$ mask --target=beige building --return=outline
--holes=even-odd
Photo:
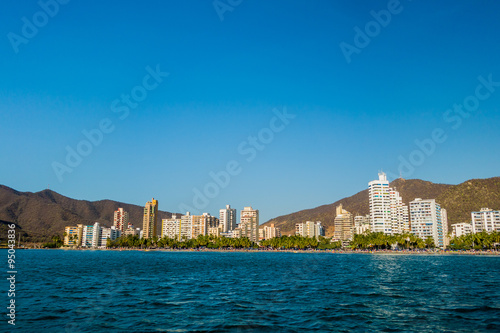
[[[259,211],[255,210],[251,207],[244,207],[240,214],[240,224],[238,228],[242,230],[241,231],[242,237],[247,237],[254,242],[258,242],[259,238],[258,232],[259,220]]]
[[[334,221],[334,234],[333,238],[336,240],[345,241],[352,239],[353,217],[351,213],[343,209],[342,204],[336,207],[336,217]]]
[[[157,227],[158,221],[158,201],[153,198],[152,201],[146,203],[144,210],[143,223],[143,238],[148,239],[158,235]]]
[[[281,231],[279,227],[275,227],[275,225],[274,223],[269,226],[263,226],[265,227],[259,229],[259,240],[262,240],[269,239],[277,237],[281,237]]]

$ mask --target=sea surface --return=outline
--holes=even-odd
[[[331,253],[181,252],[38,250],[17,250],[16,255],[16,327],[8,325],[6,315],[0,325],[0,331],[48,332],[369,332],[500,332],[500,256],[339,254]],[[6,314],[8,285],[2,278],[3,309]],[[1,250],[2,254],[7,265],[7,250]]]

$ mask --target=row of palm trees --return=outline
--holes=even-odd
[[[435,247],[434,241],[431,237],[424,240],[410,233],[388,235],[381,232],[368,232],[363,234],[355,234],[350,244],[353,249],[373,249],[377,250],[382,249],[392,249],[396,248],[403,249],[422,249],[426,248],[430,249]]]
[[[165,237],[161,238],[155,237],[147,239],[141,239],[136,235],[127,235],[112,241],[108,239],[107,243],[107,247],[112,248],[159,248],[182,249],[211,248],[215,249],[242,248],[258,248],[259,246],[248,238],[237,238],[217,237],[213,235],[201,235],[193,239],[174,239]],[[341,242],[332,242],[327,238],[319,236],[319,239],[295,235],[293,236],[283,236],[261,241],[260,247],[275,249],[333,249],[342,247]]]
[[[136,235],[128,235],[126,236],[122,236],[112,242],[109,238],[107,241],[107,247],[112,248],[158,248],[181,249],[194,249],[203,247],[216,249],[237,248],[253,248],[258,246],[247,238],[235,238],[217,237],[213,235],[200,235],[196,238],[190,239],[174,239],[166,237],[160,238],[156,236],[148,239],[142,238]]]
[[[450,248],[457,250],[467,250],[474,249],[478,250],[487,249],[495,249],[500,248],[500,232],[495,231],[489,233],[484,231],[479,233],[475,233],[459,236],[461,237],[456,237],[450,240]]]
[[[334,249],[339,248],[342,246],[341,242],[331,242],[330,239],[320,236],[318,239],[309,237],[305,237],[298,235],[294,235],[292,236],[286,236],[276,237],[268,240],[264,240],[260,242],[261,247],[276,249]]]

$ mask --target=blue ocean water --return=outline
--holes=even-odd
[[[0,326],[2,331],[49,332],[332,332],[372,331],[395,332],[500,332],[500,256],[378,255],[321,253],[185,252],[24,250],[16,252],[18,273],[16,277],[16,327],[8,326],[6,315]],[[4,299],[2,308],[7,307],[6,292]],[[9,289],[4,280],[2,290]]]

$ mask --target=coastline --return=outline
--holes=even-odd
[[[500,256],[500,251],[488,250],[481,251],[479,250],[458,250],[454,251],[450,250],[426,251],[396,250],[334,250],[306,250],[284,249],[210,249],[206,248],[196,249],[178,249],[152,248],[148,249],[130,248],[64,248],[48,249],[34,248],[31,250],[53,250],[86,251],[129,251],[152,252],[184,252],[188,253],[193,252],[218,253],[229,253],[233,252],[244,253],[295,253],[293,254],[304,253],[315,254],[319,253],[342,254],[354,254],[377,255],[456,255],[479,256]]]

